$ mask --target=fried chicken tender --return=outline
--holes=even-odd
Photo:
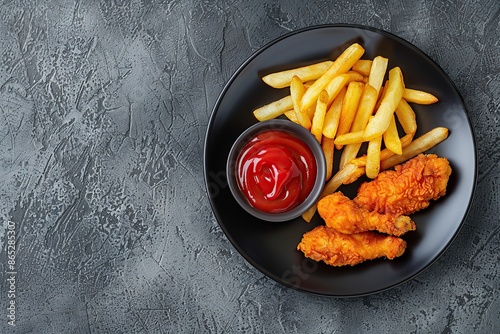
[[[316,261],[322,261],[331,266],[353,266],[365,261],[383,257],[391,260],[402,255],[406,248],[407,244],[403,239],[393,236],[385,235],[370,231],[353,234],[344,234],[321,224],[303,235],[301,242],[298,244],[297,249],[303,252],[306,257]]]
[[[353,199],[358,205],[365,208],[370,211],[376,211],[380,213],[388,213],[404,215],[409,215],[415,212],[428,207],[431,200],[436,200],[446,194],[447,184],[452,171],[449,162],[446,158],[441,158],[433,154],[421,154],[401,165],[395,166],[394,170],[390,170],[382,172],[372,181],[363,183],[358,190],[357,196]]]
[[[350,234],[368,231],[376,231],[396,236],[401,236],[409,231],[414,231],[416,227],[415,223],[407,216],[388,213],[381,214],[375,211],[370,211],[354,202],[340,191],[322,198],[318,203],[318,212],[325,222],[327,226],[333,228],[341,233]]]

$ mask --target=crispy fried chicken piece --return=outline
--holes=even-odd
[[[391,260],[402,255],[406,248],[406,242],[402,239],[398,237],[380,234],[376,232],[364,232],[353,234],[344,234],[326,226],[321,225],[306,233],[297,247],[298,250],[303,252],[305,256],[316,261],[322,261],[329,265],[336,266],[355,265],[365,261],[383,257]]]
[[[353,199],[357,204],[371,211],[376,211],[380,213],[388,213],[404,215],[409,215],[415,212],[428,207],[431,200],[436,200],[446,194],[446,187],[452,170],[447,159],[438,157],[434,154],[421,154],[401,165],[395,166],[394,170],[390,170],[382,172],[372,181],[363,183],[358,190],[357,196]]]
[[[360,206],[340,192],[336,192],[321,199],[318,203],[318,212],[325,222],[327,226],[333,228],[342,233],[349,234],[367,231],[376,231],[396,236],[401,236],[409,231],[414,231],[416,227],[415,223],[407,216],[388,213],[382,214],[375,211],[369,211],[365,208]]]

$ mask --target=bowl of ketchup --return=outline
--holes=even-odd
[[[301,126],[288,120],[280,119],[275,119],[257,123],[246,130],[238,137],[230,150],[226,168],[228,184],[234,197],[241,207],[257,218],[268,221],[278,222],[291,220],[301,215],[306,211],[318,200],[325,182],[326,172],[325,158],[320,144],[310,132]]]

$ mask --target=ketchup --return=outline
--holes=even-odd
[[[252,137],[241,151],[236,162],[237,182],[248,201],[255,209],[270,213],[280,213],[290,210],[305,200],[313,188],[315,182],[317,169],[315,157],[309,147],[300,139],[286,131],[278,130],[266,130]]]

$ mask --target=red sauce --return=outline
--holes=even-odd
[[[256,209],[270,213],[280,213],[290,210],[305,200],[314,186],[317,171],[315,157],[307,145],[300,139],[287,132],[278,130],[267,130],[256,135],[245,145],[237,160],[236,166],[238,185],[250,204]]]

